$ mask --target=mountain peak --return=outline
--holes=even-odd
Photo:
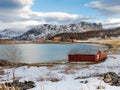
[[[103,30],[102,24],[98,23],[81,22],[80,23],[74,24],[59,25],[45,24],[40,25],[32,26],[27,32],[20,36],[15,38],[15,39],[20,40],[33,40],[35,39],[44,37],[44,38],[48,39],[53,36],[57,34],[64,33],[75,33],[84,32],[98,30]]]

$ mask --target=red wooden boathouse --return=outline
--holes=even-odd
[[[106,53],[101,51],[98,49],[71,49],[68,55],[68,58],[69,62],[99,62],[107,58],[107,54]]]

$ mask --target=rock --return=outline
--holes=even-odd
[[[101,75],[100,80],[104,80],[104,76],[102,76]]]
[[[17,87],[13,87],[9,90],[21,90]]]
[[[100,85],[96,88],[101,90],[105,89],[105,87],[101,85]]]
[[[112,79],[110,74],[106,74],[105,77],[104,81],[107,83],[109,83],[113,80]]]
[[[80,81],[80,83],[84,83],[85,84],[89,82],[86,80],[84,81]]]
[[[84,83],[84,81],[80,81],[80,83]]]
[[[32,81],[28,81],[28,86],[33,87],[34,87],[34,82]]]
[[[114,72],[108,72],[107,74],[111,75],[113,77],[117,77],[118,75]]]
[[[15,77],[14,76],[13,81],[17,81],[18,82],[19,81],[19,77]]]
[[[86,80],[85,80],[84,84],[85,82],[85,84],[89,82]]]
[[[14,90],[25,90],[35,87],[34,82],[32,81],[18,82],[20,81],[14,81],[11,83],[5,83],[5,85],[7,85],[8,87],[15,88],[19,88]]]
[[[0,70],[0,75],[4,75],[5,74],[4,71]]]
[[[0,85],[0,90],[2,89],[2,85]]]
[[[104,82],[109,83],[114,86],[120,86],[120,76],[119,76],[114,72],[108,72],[106,73],[101,75],[101,77],[100,77]]]
[[[110,85],[120,86],[120,77],[117,77],[112,80],[112,84]]]

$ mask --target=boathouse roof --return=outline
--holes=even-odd
[[[90,55],[96,55],[97,52],[101,50],[97,49],[85,49],[77,48],[73,48],[75,49],[71,49],[68,54],[71,55],[79,54]]]

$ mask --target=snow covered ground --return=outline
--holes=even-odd
[[[35,67],[36,66],[27,67],[29,66],[24,66],[16,68],[15,73],[16,77],[17,77],[21,78],[18,80],[22,82],[24,81],[27,80],[25,81],[31,80],[29,81],[34,81],[36,86],[35,88],[29,89],[30,90],[99,90],[96,88],[100,85],[104,86],[106,88],[102,90],[120,90],[120,86],[112,86],[108,84],[104,83],[104,81],[100,80],[99,77],[95,77],[99,74],[104,73],[111,71],[109,72],[116,72],[119,76],[120,74],[120,54],[118,55],[109,55],[106,61],[98,64],[87,65],[77,64],[69,64],[65,65],[65,64],[62,65],[48,66],[49,67],[45,66]],[[0,76],[0,82],[2,83],[6,82],[6,80],[12,81],[13,76],[12,69],[10,68],[4,70],[6,74],[7,75]],[[84,83],[87,79],[88,83]],[[8,77],[10,78],[7,78]]]

